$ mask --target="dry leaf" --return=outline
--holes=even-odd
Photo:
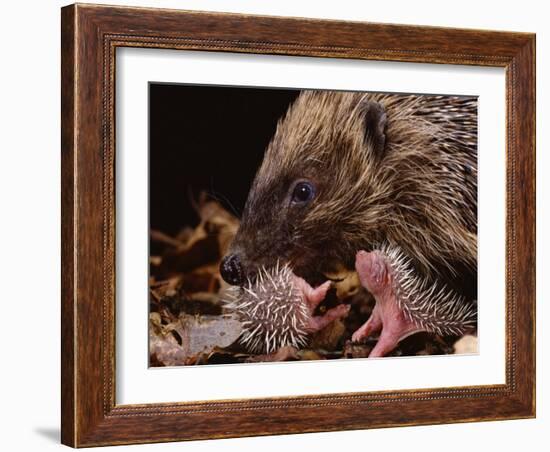
[[[174,335],[167,331],[161,323],[160,313],[151,313],[149,319],[149,343],[150,361],[153,362],[159,363],[165,366],[175,366],[183,364],[186,358],[186,354],[179,345]]]
[[[321,349],[329,351],[335,350],[346,330],[344,323],[340,318],[330,323],[324,328],[313,335],[310,342],[310,347],[313,349]]]
[[[171,329],[177,333],[181,339],[181,347],[189,357],[201,353],[209,353],[216,347],[223,348],[228,346],[237,340],[240,335],[242,330],[240,322],[229,315],[215,316],[196,316],[182,315],[178,322],[167,326],[167,329]]]
[[[298,351],[297,349],[291,346],[285,346],[274,352],[269,354],[259,355],[253,355],[248,358],[245,362],[273,362],[286,361],[299,360]]]
[[[230,316],[204,316],[198,317],[183,315],[175,322],[165,325],[161,324],[161,315],[154,311],[150,316],[149,330],[150,338],[149,344],[151,357],[154,357],[154,361],[166,366],[174,366],[187,364],[197,359],[198,355],[211,352],[215,349],[221,349],[230,345],[237,340],[241,333],[241,326],[239,322]]]
[[[478,352],[478,337],[471,335],[465,335],[456,342],[453,347],[455,354],[470,354]]]
[[[339,300],[343,300],[356,294],[361,287],[361,286],[357,272],[344,269],[345,268],[341,267],[334,272],[328,273],[324,275],[332,281],[332,287],[336,289],[336,295]]]
[[[344,347],[344,356],[347,358],[367,358],[370,353],[374,347],[376,342],[371,340],[370,340],[365,343],[354,343],[350,341],[347,341]]]
[[[306,350],[302,350],[298,351],[298,355],[301,360],[321,360],[326,359],[322,355],[313,350],[307,349]]]

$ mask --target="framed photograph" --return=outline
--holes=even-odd
[[[535,38],[534,34],[75,4],[62,9],[62,443],[77,447],[535,417]]]

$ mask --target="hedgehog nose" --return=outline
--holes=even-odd
[[[237,254],[229,254],[223,258],[220,264],[220,273],[223,279],[228,283],[232,285],[242,285],[244,282],[244,276],[243,267],[240,259]]]

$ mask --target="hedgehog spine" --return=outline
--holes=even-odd
[[[472,305],[467,303],[464,298],[445,285],[435,282],[430,282],[427,277],[421,278],[414,270],[411,260],[399,247],[386,243],[376,248],[388,259],[391,270],[393,287],[399,307],[407,318],[424,330],[442,335],[447,334],[459,335],[464,333],[476,323],[476,311]]]
[[[284,346],[291,346],[298,348],[305,346],[308,340],[307,326],[310,314],[300,292],[293,286],[292,271],[288,265],[281,266],[278,264],[269,270],[264,267],[259,270],[255,283],[249,280],[243,287],[233,286],[226,291],[225,307],[234,313],[241,323],[243,328],[239,341],[245,348],[254,353],[271,353]]]

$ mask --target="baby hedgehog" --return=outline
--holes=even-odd
[[[340,305],[327,311],[323,316],[313,316],[313,312],[319,303],[323,300],[330,285],[329,281],[314,289],[304,280],[294,275],[288,265],[280,267],[278,263],[275,267],[260,269],[254,282],[248,280],[243,287],[231,286],[225,294],[225,306],[241,321],[243,332],[240,337],[240,343],[252,353],[271,353],[285,346],[291,346],[299,349],[307,344],[309,334],[318,331],[334,320],[348,314],[349,306]]]
[[[370,356],[383,356],[393,349],[401,339],[417,331],[431,331],[443,334],[461,334],[476,325],[477,273],[477,98],[461,96],[411,95],[322,91],[303,91],[279,123],[250,190],[238,232],[220,266],[221,275],[230,284],[244,286],[249,279],[254,285],[260,269],[273,267],[279,261],[288,265],[294,273],[315,285],[327,280],[326,275],[342,267],[357,270],[363,286],[373,294],[376,304],[370,319],[354,333],[353,340],[359,341],[378,332],[380,337]]]

